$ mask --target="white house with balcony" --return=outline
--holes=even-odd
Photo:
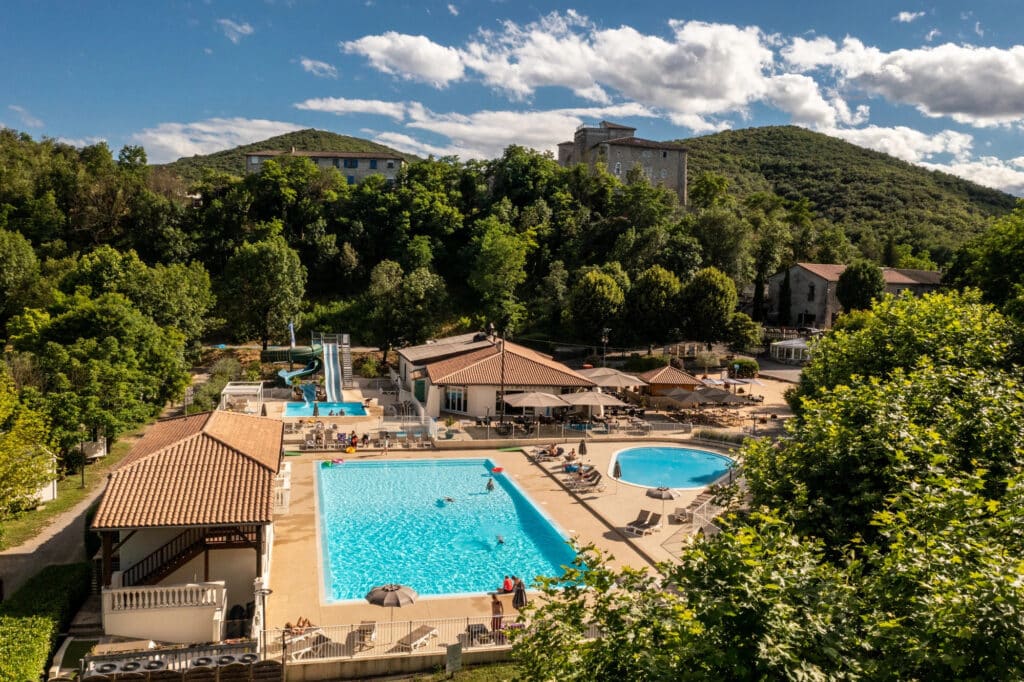
[[[281,480],[283,422],[224,410],[159,421],[148,430],[111,475],[91,528],[102,536],[101,569],[103,627],[107,635],[181,643],[218,641],[240,632],[228,632],[228,622],[251,621],[255,607],[254,582],[268,583],[273,514],[288,483]]]

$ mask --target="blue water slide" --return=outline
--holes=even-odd
[[[316,402],[317,394],[317,386],[314,384],[302,384],[301,389],[306,403],[312,403]]]
[[[294,371],[280,370],[277,375],[283,380],[285,386],[290,386],[293,378],[298,377],[305,377],[313,374],[320,369],[321,363],[319,358],[313,358],[309,363],[302,368]]]
[[[339,358],[339,351],[337,343],[325,343],[323,347],[324,359],[324,380],[327,402],[341,402],[344,400],[342,386],[342,373]]]

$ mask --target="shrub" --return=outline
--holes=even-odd
[[[710,428],[702,428],[694,430],[692,437],[696,439],[700,439],[726,442],[740,444],[748,437],[742,433]]]
[[[0,682],[21,682],[38,679],[45,669],[53,651],[58,633],[65,630],[71,619],[84,602],[89,592],[91,580],[91,565],[86,563],[46,567],[34,576],[8,600],[0,604]]]
[[[626,361],[623,366],[623,370],[629,372],[644,372],[653,369],[663,367],[668,365],[670,360],[669,357],[661,355],[651,355],[645,356],[631,355]]]
[[[232,357],[225,357],[216,361],[211,368],[210,373],[211,377],[220,377],[224,378],[228,381],[233,381],[238,379],[241,374],[241,365],[239,361]]]
[[[357,360],[354,364],[354,368],[359,375],[366,378],[375,378],[381,376],[381,370],[379,362],[376,357],[369,355],[365,355]]]
[[[749,358],[735,358],[729,362],[729,372],[731,377],[736,378],[755,378],[759,372],[759,365],[756,360]]]

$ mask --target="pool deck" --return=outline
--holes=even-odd
[[[661,530],[643,538],[628,535],[621,529],[643,509],[661,513],[663,502],[645,496],[646,488],[615,481],[608,472],[613,452],[642,443],[630,442],[587,442],[588,454],[581,459],[604,473],[605,490],[575,494],[561,486],[560,464],[537,464],[520,451],[508,452],[478,448],[459,450],[392,449],[387,456],[371,451],[348,457],[370,460],[489,458],[505,472],[562,530],[614,557],[608,562],[615,567],[649,568],[652,562],[671,560],[688,538],[680,526],[669,525],[664,518]],[[267,598],[268,627],[275,628],[304,617],[319,625],[347,624],[391,618],[389,611],[363,603],[329,605],[323,601],[323,576],[317,534],[314,468],[319,461],[333,457],[330,453],[307,453],[287,459],[292,464],[290,510],[275,519],[270,578],[271,596]],[[405,621],[491,614],[489,595],[461,597],[427,597],[398,610],[394,618]],[[702,491],[700,489],[679,491],[679,498],[663,503],[666,516],[677,507],[684,507]],[[727,454],[721,449],[684,441],[645,441],[644,446],[663,445],[691,446]],[[502,595],[507,616],[515,613],[509,595]],[[559,442],[567,449],[580,446],[578,440]],[[496,574],[494,584],[497,589],[502,577]],[[382,573],[380,583],[388,582]]]

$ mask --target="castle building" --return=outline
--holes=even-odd
[[[561,166],[567,167],[582,163],[593,168],[596,163],[603,163],[614,176],[624,181],[627,173],[634,165],[639,164],[652,185],[662,185],[675,192],[683,205],[687,204],[687,152],[682,144],[653,141],[635,137],[635,128],[602,120],[598,127],[579,126],[575,132],[573,140],[558,144],[558,161]]]

